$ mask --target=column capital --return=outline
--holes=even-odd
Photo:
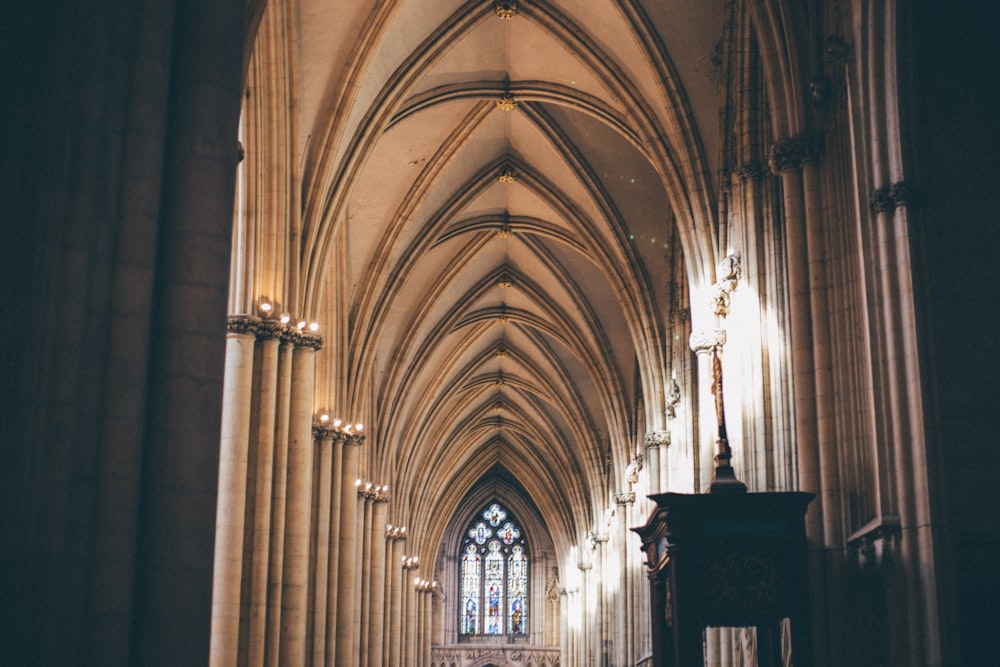
[[[590,540],[595,544],[606,543],[609,539],[609,535],[606,533],[599,533],[595,531],[591,531]]]
[[[614,493],[614,498],[617,505],[621,506],[634,503],[636,498],[635,492],[631,491],[625,492]]]
[[[270,340],[279,339],[283,336],[287,326],[279,321],[273,320],[260,320],[257,325],[255,332],[258,340]]]
[[[231,315],[227,317],[226,327],[227,333],[240,334],[252,334],[256,335],[256,329],[261,320],[258,317],[249,315]]]
[[[655,430],[653,431],[649,431],[645,434],[644,443],[647,448],[656,447],[663,445],[669,445],[671,441],[670,431],[666,430]]]
[[[717,329],[709,331],[691,332],[689,339],[689,346],[696,354],[709,354],[716,350],[720,350],[727,343],[727,337],[725,329]]]
[[[869,203],[874,213],[892,213],[897,208],[905,207],[915,201],[917,193],[915,187],[905,182],[901,181],[891,185],[873,189],[869,195]]]
[[[365,498],[367,500],[375,502],[387,502],[387,499],[384,494],[384,489],[382,485],[374,484],[369,480],[358,488],[358,495]]]
[[[803,163],[817,161],[822,154],[824,141],[823,133],[813,132],[799,135],[775,142],[771,147],[768,162],[768,166],[773,174],[778,174],[799,169]]]
[[[593,564],[588,562],[580,562],[576,565],[580,571],[587,572],[593,568]]]
[[[331,426],[317,422],[312,423],[312,432],[314,439],[324,442],[332,442],[339,433],[339,430]]]
[[[742,165],[736,172],[736,174],[741,181],[754,180],[760,179],[767,171],[766,165],[760,161],[752,161]]]
[[[321,335],[309,331],[287,326],[283,336],[283,340],[292,344],[297,348],[302,348],[318,350],[322,347],[324,340]]]
[[[246,334],[252,334],[259,340],[270,340],[279,339],[283,342],[292,344],[297,347],[304,347],[319,350],[323,344],[323,337],[311,331],[297,328],[276,319],[264,319],[251,315],[229,315],[226,324],[227,333]]]

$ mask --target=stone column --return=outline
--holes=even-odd
[[[373,608],[371,596],[372,580],[372,549],[373,541],[372,528],[374,520],[374,507],[376,495],[376,487],[369,481],[364,487],[362,497],[363,509],[363,521],[361,547],[362,556],[359,562],[361,581],[361,587],[359,617],[360,626],[359,631],[359,665],[363,666],[367,665],[370,652],[370,631],[371,615]]]
[[[601,666],[607,664],[608,656],[607,650],[608,640],[605,614],[607,606],[605,601],[604,580],[607,571],[606,554],[606,547],[609,537],[607,533],[592,533],[592,539],[594,546],[593,562],[596,563],[598,569],[596,573],[594,585],[595,611],[595,622],[593,644],[594,664]]]
[[[569,631],[568,616],[570,609],[570,602],[568,592],[564,587],[557,588],[557,594],[559,598],[559,617],[557,621],[559,624],[559,639],[560,653],[567,667],[573,664],[571,658],[571,652],[569,638]]]
[[[312,430],[315,372],[315,354],[323,339],[302,333],[297,339],[292,358],[293,376],[289,433],[284,562],[282,570],[282,614],[279,656],[281,665],[291,667],[305,664],[307,648],[306,644],[308,615],[312,480],[313,464],[313,437]]]
[[[291,337],[285,337],[279,350],[278,404],[275,427],[274,479],[272,509],[273,523],[271,527],[268,578],[266,640],[265,646],[266,654],[264,665],[279,665],[281,638],[283,577],[288,475],[288,454],[293,373],[292,366],[294,347]]]
[[[423,594],[424,600],[424,609],[423,613],[425,632],[422,640],[423,656],[423,663],[424,667],[432,667],[432,644],[433,638],[434,616],[433,604],[436,591],[436,587],[433,582],[429,582],[426,589]]]
[[[793,389],[796,450],[798,465],[798,490],[818,494],[810,504],[805,517],[806,534],[810,544],[810,578],[813,582],[826,580],[823,546],[825,505],[821,480],[814,349],[810,286],[808,240],[802,163],[816,148],[816,143],[808,137],[793,137],[776,143],[771,147],[769,163],[771,171],[781,177],[785,221],[786,261],[788,278],[791,366],[794,370]],[[828,660],[828,646],[822,635],[827,623],[826,591],[821,587],[813,586],[810,591],[814,654],[821,664]]]
[[[249,598],[246,602],[248,620],[246,664],[250,667],[261,667],[264,663],[264,655],[267,617],[269,552],[271,540],[272,500],[275,460],[275,426],[279,409],[284,410],[285,406],[279,406],[280,367],[279,362],[279,336],[282,326],[271,326],[266,335],[258,334],[259,359],[260,363],[254,456],[252,463],[254,492],[253,509],[253,527],[250,539],[250,571],[244,574],[244,581],[249,578]]]
[[[369,650],[367,663],[362,663],[362,667],[382,667],[383,655],[384,628],[386,607],[384,603],[386,587],[386,519],[388,498],[380,493],[375,496],[371,532],[372,551],[369,560],[371,572],[370,610],[368,644]]]
[[[144,665],[208,663],[210,648],[213,567],[222,399],[224,341],[221,334],[226,306],[236,168],[237,133],[241,96],[241,45],[245,39],[245,3],[197,0],[170,4],[164,11],[174,27],[167,58],[159,66],[169,71],[169,83],[158,102],[169,105],[162,152],[161,196],[158,202],[159,232],[155,239],[156,274],[149,325],[149,379],[141,462],[142,469],[131,618],[131,661]],[[132,176],[120,171],[112,177],[94,176],[104,183]],[[117,267],[127,275],[143,275],[139,266]],[[148,82],[136,82],[123,93],[129,97]],[[122,236],[128,236],[133,228],[125,226]]]
[[[356,662],[355,648],[353,632],[357,601],[354,595],[356,571],[357,493],[356,484],[360,446],[364,440],[364,436],[357,434],[349,434],[344,442],[343,453],[343,466],[341,495],[338,576],[336,665],[350,665]]]
[[[383,624],[381,629],[382,639],[382,654],[383,658],[381,663],[374,665],[374,667],[384,667],[389,664],[392,652],[391,645],[393,639],[390,628],[393,621],[392,602],[394,595],[394,586],[393,573],[394,565],[398,562],[395,547],[395,543],[398,538],[399,527],[387,524],[385,533],[386,545],[383,572],[385,587],[383,599]]]
[[[582,620],[578,644],[579,648],[579,664],[589,667],[596,665],[593,646],[594,622],[590,612],[590,602],[593,594],[589,587],[588,576],[593,567],[592,562],[579,562],[578,567],[581,573],[580,595],[580,603],[582,611]]]
[[[415,642],[415,660],[413,664],[417,667],[424,667],[423,659],[424,655],[423,646],[423,640],[425,627],[424,624],[425,620],[423,612],[423,607],[424,593],[422,580],[418,580],[414,585],[414,594]]]
[[[402,664],[415,666],[417,657],[417,615],[416,585],[414,579],[418,565],[414,556],[410,556],[403,568],[403,580],[402,584],[404,620],[401,626],[404,637],[404,642],[402,654],[404,656]]]
[[[657,493],[663,491],[660,487],[660,468],[666,463],[660,460],[660,442],[665,437],[670,437],[667,431],[650,431],[645,434],[644,442],[646,449],[645,464],[648,469],[647,474],[647,478],[649,485],[648,493]]]
[[[213,584],[210,665],[231,665],[237,662],[240,619],[240,604],[249,443],[250,437],[250,409],[252,392],[256,318],[232,317],[227,326],[224,389],[219,469],[219,485],[217,509]]]
[[[346,437],[342,432],[338,431],[333,443],[333,461],[331,503],[331,524],[330,537],[331,551],[328,566],[328,590],[327,599],[325,656],[327,664],[335,664],[337,637],[337,601],[339,597],[339,565],[340,555],[339,546],[341,527],[341,510],[345,478],[343,468],[344,445]],[[355,477],[347,481],[350,488],[354,489]]]
[[[317,518],[316,524],[313,592],[312,645],[312,664],[323,665],[326,653],[326,636],[329,583],[331,508],[334,438],[336,434],[333,428],[322,422],[313,425],[313,431],[318,449]]]
[[[388,640],[388,651],[386,655],[385,667],[393,667],[401,665],[402,647],[402,627],[403,616],[402,611],[403,567],[405,540],[405,527],[401,527],[392,544],[391,556],[387,560],[390,577],[390,591],[389,620],[385,628],[385,633]]]
[[[795,425],[795,437],[797,445],[799,490],[820,494],[820,482],[815,385],[815,369],[810,294],[809,260],[803,180],[801,166],[807,154],[809,142],[802,136],[777,142],[771,149],[769,164],[772,172],[780,176],[782,183],[783,204],[785,215],[787,267],[788,274],[791,348],[792,366],[795,370],[793,381]],[[820,539],[822,534],[822,499],[819,495],[810,505],[806,517],[807,535],[813,539]]]
[[[630,606],[631,601],[630,590],[630,571],[628,559],[628,543],[631,537],[629,529],[629,516],[631,507],[635,500],[635,492],[628,491],[615,494],[616,514],[619,519],[619,538],[618,542],[619,574],[619,594],[616,618],[617,622],[616,632],[618,637],[616,651],[616,664],[623,665],[634,665],[633,650],[633,641],[631,637],[631,628],[634,622],[628,622],[638,617]]]

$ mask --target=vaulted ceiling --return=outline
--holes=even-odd
[[[482,476],[506,469],[551,522],[572,532],[570,518],[612,491],[662,400],[655,396],[669,372],[669,308],[678,272],[699,276],[713,263],[714,175],[719,154],[718,46],[723,36],[723,0],[578,0],[509,2],[444,0],[361,2],[353,0],[300,0],[289,18],[289,34],[297,33],[294,146],[302,183],[302,286],[304,307],[342,319],[326,333],[351,409],[366,419],[371,447],[366,472],[414,500],[413,513],[429,517],[452,508]]]

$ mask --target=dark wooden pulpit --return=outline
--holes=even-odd
[[[813,494],[801,492],[771,493],[663,494],[648,496],[658,504],[646,525],[632,529],[641,536],[650,578],[653,663],[656,667],[699,667],[703,665],[703,632],[706,627],[756,627],[759,667],[781,667],[781,622],[789,618],[795,667],[807,667],[812,664],[808,569],[804,517]]]

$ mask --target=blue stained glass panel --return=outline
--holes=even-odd
[[[515,527],[509,520],[503,526],[496,534],[502,539],[505,544],[510,545],[521,536],[520,530]]]
[[[511,634],[526,634],[527,626],[527,590],[528,560],[523,548],[519,545],[512,548],[508,561],[507,577],[509,608],[508,626]]]
[[[488,552],[485,558],[485,573],[484,580],[486,595],[485,622],[485,633],[489,635],[499,635],[504,633],[504,560],[499,541],[493,540],[487,545]]]
[[[497,527],[507,517],[507,513],[496,503],[492,503],[483,514],[483,518],[490,522],[490,526]]]
[[[479,615],[480,585],[482,580],[481,565],[481,559],[475,545],[469,544],[466,549],[462,562],[462,593],[461,597],[462,609],[461,630],[462,634],[476,635],[479,631]]]
[[[470,538],[474,539],[476,543],[482,545],[493,535],[492,529],[483,522],[481,521],[468,532]]]

